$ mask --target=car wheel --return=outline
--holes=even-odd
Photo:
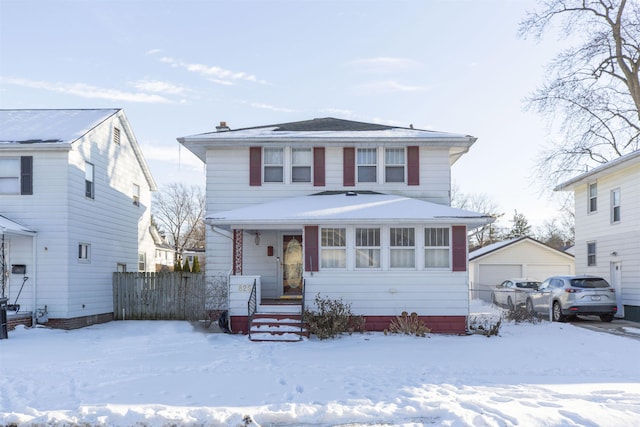
[[[602,322],[610,322],[612,321],[614,317],[612,313],[611,315],[610,313],[608,314],[603,314],[599,315],[600,318]]]
[[[510,296],[509,295],[507,302],[507,306],[509,310],[514,310],[515,308],[512,300]]]
[[[533,313],[534,311],[533,304],[531,299],[527,299],[526,302],[526,309],[529,313]]]
[[[552,320],[556,322],[561,322],[565,320],[565,318],[563,314],[562,313],[562,309],[559,302],[554,302],[552,308]]]

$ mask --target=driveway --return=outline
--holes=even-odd
[[[628,337],[633,339],[640,340],[640,323],[621,319],[615,319],[610,322],[601,322],[598,316],[578,316],[574,319],[569,321],[573,325],[597,331],[604,332],[620,336]]]

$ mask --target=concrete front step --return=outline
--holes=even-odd
[[[250,339],[253,341],[299,341],[310,335],[306,329],[301,327],[301,315],[299,313],[256,313],[254,317],[250,330]]]

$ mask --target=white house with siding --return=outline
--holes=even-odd
[[[573,191],[575,196],[575,251],[576,273],[581,274],[591,274],[606,278],[615,289],[618,302],[618,310],[616,316],[635,321],[640,321],[640,150],[623,156],[582,174],[557,186],[555,191]]]
[[[151,195],[156,186],[126,116],[122,109],[66,109],[62,110],[0,110],[0,215],[6,225],[0,229],[2,261],[2,291],[11,304],[18,302],[20,313],[32,313],[34,320],[56,327],[72,328],[111,320],[113,315],[112,274],[117,271],[155,270],[155,245],[149,232]]]
[[[207,164],[207,222],[206,273],[208,283],[217,289],[222,309],[229,309],[232,330],[247,332],[251,327],[248,303],[255,285],[258,313],[274,310],[278,302],[304,299],[309,306],[317,294],[349,303],[353,312],[365,316],[367,330],[382,330],[388,327],[391,319],[405,311],[418,313],[434,332],[464,333],[469,312],[467,258],[467,230],[493,221],[489,216],[450,207],[450,166],[476,142],[476,137],[328,118],[232,130],[223,121],[215,132],[177,138],[180,142]]]
[[[527,278],[542,281],[553,275],[569,275],[574,274],[574,255],[558,250],[527,236],[524,236],[491,244],[473,251],[469,253],[469,265],[470,285],[473,297],[491,302],[491,293],[495,286],[510,278]]]

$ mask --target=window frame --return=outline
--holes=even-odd
[[[285,166],[285,147],[262,147],[262,179],[263,183],[268,184],[280,184],[285,182],[284,170]],[[267,152],[274,152],[278,150],[281,154],[281,163],[267,163]],[[281,176],[280,180],[267,180],[267,168],[274,169],[280,169]]]
[[[587,189],[587,210],[588,214],[597,212],[597,203],[598,193],[597,182],[593,182],[588,184]],[[594,190],[592,193],[592,189]]]
[[[448,270],[452,268],[451,231],[450,227],[423,227],[424,239],[423,243],[424,255],[424,269],[426,270],[443,269]],[[426,254],[430,251],[446,251],[448,256],[446,257],[447,263],[446,265],[428,265],[429,258]],[[442,236],[435,235],[435,245],[430,244],[434,242],[427,236],[428,230],[435,230],[435,233],[443,233]],[[442,238],[442,244],[437,244],[441,240]]]
[[[132,197],[133,201],[133,205],[137,206],[138,208],[140,205],[140,185],[133,183],[132,186],[132,193],[133,193]]]
[[[147,261],[146,252],[139,252],[138,255],[138,272],[144,272],[146,271]]]
[[[611,190],[610,194],[611,202],[611,223],[616,224],[621,222],[621,192],[620,188],[616,188]]]
[[[95,198],[95,165],[89,162],[85,162],[85,197],[94,200]],[[89,168],[90,170],[90,176],[89,178]]]
[[[91,261],[91,244],[84,242],[79,242],[78,245],[78,256],[77,258],[79,263],[90,263]]]
[[[319,260],[321,269],[326,270],[345,270],[347,267],[347,227],[320,227],[319,233],[320,247]],[[325,264],[325,258],[323,255],[330,251],[335,252],[336,254],[343,253],[342,261],[338,259],[338,266],[330,265]],[[325,233],[330,231],[334,233],[342,231],[341,241],[342,245],[328,244],[331,243],[336,243],[334,238],[332,242],[325,241]],[[335,261],[334,257],[333,261]]]
[[[354,236],[354,266],[355,270],[382,270],[382,232],[380,227],[357,227],[356,225]],[[369,260],[369,265],[357,265],[360,259],[359,254],[360,251],[368,251],[367,257]],[[359,240],[362,235],[362,231],[367,233],[366,239],[368,244],[361,244],[364,242]],[[377,265],[371,265],[371,261],[376,257],[371,255],[377,250]],[[374,232],[373,239],[373,245],[369,240],[369,233]],[[377,236],[377,246],[375,241]]]
[[[589,267],[598,265],[597,264],[597,249],[596,242],[594,241],[589,241],[591,242],[587,242],[587,266]]]
[[[15,179],[15,192],[6,192],[0,191],[0,195],[21,195],[21,158],[19,157],[10,156],[0,158],[0,161],[15,162],[18,170],[14,173],[12,170],[11,174],[7,173],[6,175],[0,175],[0,180],[4,180],[13,184]],[[0,170],[6,170],[4,167]]]
[[[384,183],[403,184],[407,182],[407,151],[405,147],[385,147],[384,152],[384,175],[385,173]],[[403,159],[402,163],[390,163],[387,157],[387,153],[392,151],[396,151],[397,152],[402,151],[402,155]],[[402,180],[392,181],[389,180],[389,174],[388,172],[389,168],[396,169],[402,169]]]
[[[417,263],[416,262],[416,235],[414,227],[404,227],[401,226],[397,227],[389,227],[388,230],[389,241],[388,254],[389,270],[416,270]],[[395,251],[408,251],[413,253],[413,261],[411,266],[394,266],[392,253]],[[401,240],[400,242],[397,241],[397,235],[394,243],[394,235],[393,237],[394,230],[405,230],[410,231],[410,236],[400,236]],[[413,243],[411,244],[404,244],[406,238],[408,243]]]
[[[312,147],[291,147],[291,163],[290,167],[291,171],[291,183],[298,184],[298,183],[305,184],[309,184],[313,182],[313,177],[314,169],[313,171],[314,155]],[[307,163],[297,164],[295,162],[296,158],[295,153],[296,151],[301,152],[309,152],[309,158]],[[308,180],[296,180],[294,170],[297,169],[308,169],[309,173],[308,176]]]
[[[362,147],[360,148],[356,148],[355,158],[356,174],[356,183],[378,183],[378,147]],[[361,163],[360,153],[362,152],[373,153],[373,163]],[[368,168],[373,168],[373,180],[367,180],[361,179],[361,175],[360,171],[362,167],[364,171],[370,169]]]

